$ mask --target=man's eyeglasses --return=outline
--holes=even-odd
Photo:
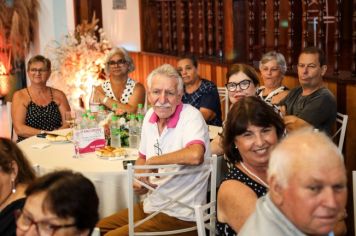
[[[118,65],[123,65],[127,63],[128,62],[124,59],[120,59],[116,61],[112,60],[108,61],[108,65],[112,66],[116,65],[120,66]]]
[[[232,82],[230,82],[225,85],[226,87],[229,92],[235,92],[237,89],[238,87],[240,90],[244,90],[248,89],[252,81],[250,80],[244,80],[238,83]]]
[[[36,229],[38,235],[42,236],[53,235],[58,229],[74,227],[77,225],[75,224],[64,224],[60,225],[52,224],[45,220],[39,221],[35,221],[25,214],[20,210],[19,210],[15,212],[15,215],[17,220],[16,222],[17,228],[25,232],[29,230],[32,225],[35,225]]]
[[[157,156],[162,155],[162,150],[159,145],[158,139],[156,139],[156,143],[154,145],[154,149],[155,153]]]
[[[46,69],[40,69],[32,68],[31,67],[30,72],[34,74],[38,72],[40,74],[42,74],[48,72],[48,70]]]

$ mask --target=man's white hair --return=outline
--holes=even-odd
[[[325,133],[316,131],[310,128],[306,128],[291,133],[284,139],[279,143],[271,153],[267,174],[268,174],[268,182],[273,176],[278,184],[279,185],[284,188],[288,186],[289,180],[298,170],[294,166],[297,160],[301,160],[306,159],[311,155],[333,155],[339,156],[343,166],[343,159],[342,154],[335,144],[332,141]]]
[[[172,65],[168,64],[164,64],[155,69],[148,75],[147,80],[147,85],[148,89],[151,89],[152,85],[152,80],[155,76],[160,75],[162,75],[168,77],[177,81],[177,89],[179,94],[183,94],[183,81],[181,77],[177,71]]]

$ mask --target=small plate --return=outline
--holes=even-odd
[[[50,141],[52,140],[47,140],[49,143],[54,144],[60,144],[71,143],[71,140],[62,140],[54,141],[56,140]]]
[[[119,160],[123,160],[128,156],[120,156],[108,157],[104,156],[96,155],[97,157],[104,160],[113,161]]]

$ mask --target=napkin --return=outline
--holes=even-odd
[[[31,146],[32,148],[37,149],[43,149],[51,145],[48,143],[37,143],[39,144],[35,144]]]

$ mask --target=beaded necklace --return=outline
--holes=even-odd
[[[254,177],[261,183],[266,187],[269,188],[269,185],[265,182],[259,177],[247,168],[243,163],[244,162],[240,162],[241,165],[245,171],[249,174]]]

